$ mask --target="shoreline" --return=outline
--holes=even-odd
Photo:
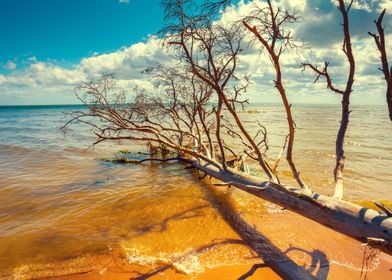
[[[137,280],[146,279],[172,279],[176,280],[189,279],[286,279],[279,269],[291,263],[304,271],[310,278],[321,279],[361,279],[366,271],[366,266],[363,262],[365,249],[367,256],[375,252],[374,256],[367,264],[368,271],[367,275],[368,279],[387,279],[392,277],[392,256],[379,252],[372,251],[359,242],[296,214],[280,208],[271,204],[267,204],[268,214],[256,216],[246,212],[241,214],[241,218],[254,228],[255,232],[247,232],[251,237],[249,247],[256,249],[255,256],[246,264],[218,265],[211,267],[204,265],[200,271],[192,272],[186,274],[184,269],[173,262],[166,262],[157,259],[148,263],[131,263],[127,257],[120,252],[113,251],[109,254],[87,256],[28,269],[27,266],[11,278],[20,279],[71,280],[97,280],[101,279],[112,280],[133,279]],[[276,256],[276,251],[280,252],[281,256]],[[262,258],[259,252],[265,252]],[[278,259],[283,256],[288,259]],[[203,258],[202,252],[198,257]],[[292,275],[294,280],[296,275]]]

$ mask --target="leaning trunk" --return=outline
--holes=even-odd
[[[369,242],[377,240],[377,243],[382,250],[390,254],[392,253],[392,218],[384,214],[381,214],[374,210],[361,207],[352,203],[313,193],[310,194],[301,189],[293,190],[285,186],[269,182],[262,182],[257,178],[230,168],[225,171],[223,171],[214,166],[192,159],[183,159],[195,168],[202,171],[211,176],[224,182],[228,185],[234,186],[242,190],[283,207],[335,230],[362,242]]]

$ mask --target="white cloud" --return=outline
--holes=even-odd
[[[38,61],[36,57],[27,58],[27,68],[17,70],[5,75],[0,75],[0,93],[10,96],[17,96],[27,98],[40,98],[40,103],[46,100],[59,100],[59,103],[68,103],[77,101],[72,92],[75,86],[88,79],[93,79],[104,73],[114,73],[118,79],[118,85],[127,89],[131,92],[135,86],[150,90],[154,89],[148,77],[140,72],[150,66],[173,63],[173,58],[161,48],[161,42],[155,37],[151,37],[145,42],[140,42],[127,47],[123,47],[112,53],[100,54],[94,52],[90,57],[83,58],[79,63],[67,68],[61,66],[54,62],[46,62]],[[325,89],[325,83],[313,84],[314,76],[312,72],[308,71],[302,72],[299,66],[302,62],[309,62],[320,65],[326,60],[330,62],[330,70],[336,84],[340,85],[345,82],[347,70],[346,58],[341,50],[341,30],[338,11],[329,1],[327,10],[315,10],[313,2],[325,0],[281,0],[279,5],[287,5],[300,11],[304,12],[305,21],[292,30],[297,33],[311,30],[315,35],[312,42],[317,42],[320,38],[331,36],[324,41],[328,43],[314,44],[309,47],[292,51],[283,55],[281,59],[285,83],[288,95],[292,102],[323,102],[338,103],[339,96],[334,95]],[[374,42],[368,37],[353,36],[353,44],[357,62],[357,71],[356,82],[353,95],[353,100],[370,100],[371,104],[376,97],[384,96],[386,83],[382,81],[381,73],[377,70],[379,66],[379,54],[375,51]],[[279,97],[276,93],[272,85],[274,77],[274,69],[265,52],[260,53],[257,44],[241,54],[239,68],[242,73],[251,73],[253,84],[248,92],[253,101],[279,101]],[[249,12],[250,6],[241,1],[237,7],[232,6],[222,15],[221,23],[228,23],[239,18]],[[387,42],[392,42],[392,34],[388,34]],[[386,5],[392,1],[386,0]],[[372,14],[369,18],[374,19]]]
[[[119,0],[119,3],[129,4],[130,2],[130,0]]]
[[[372,11],[379,0],[354,0],[352,4],[352,9],[363,10],[370,12]],[[336,0],[330,0],[330,2],[334,5],[338,6],[338,1]],[[349,1],[345,1],[345,6],[348,7]],[[388,1],[390,0],[385,0]]]
[[[391,11],[392,9],[392,1],[390,0],[357,0],[353,2],[352,7],[354,9],[360,10],[364,10],[368,12],[373,12],[371,11],[378,10],[379,13],[382,9],[387,9],[387,11]],[[332,4],[337,5],[337,0],[330,0]],[[346,6],[348,5],[349,1],[346,1]]]
[[[62,67],[54,62],[44,62],[38,61],[35,57],[27,59],[29,66],[22,70],[4,76],[0,75],[0,89],[3,94],[22,96],[24,94],[27,99],[33,94],[42,98],[42,103],[46,103],[45,100],[52,100],[54,95],[60,100],[66,97],[73,96],[73,88],[86,80],[98,78],[101,74],[114,73],[118,81],[118,86],[126,88],[132,91],[135,86],[148,90],[152,90],[153,86],[147,75],[141,73],[148,67],[155,66],[159,63],[171,64],[172,59],[160,46],[160,41],[155,37],[151,37],[145,42],[139,42],[128,47],[124,47],[112,53],[102,54],[99,55],[95,53],[91,56],[83,59],[77,64],[69,68]],[[73,102],[77,102],[75,96]]]
[[[294,35],[311,31],[315,44],[308,45],[304,48],[291,51],[282,55],[281,60],[284,81],[289,99],[293,102],[318,102],[339,103],[339,96],[327,90],[325,82],[321,79],[317,84],[313,83],[315,77],[314,73],[308,70],[303,73],[299,66],[302,62],[308,62],[322,66],[325,60],[330,62],[330,73],[336,86],[343,88],[347,79],[348,67],[347,60],[342,50],[342,43],[341,16],[335,7],[336,1],[330,1],[335,4],[324,5],[322,9],[315,9],[320,0],[296,1],[281,0],[277,5],[295,9],[303,12],[304,21],[294,26]],[[380,64],[379,55],[372,40],[367,35],[367,28],[373,24],[372,20],[375,13],[376,2],[370,4],[365,1],[357,3],[351,13],[353,32],[352,41],[356,58],[356,73],[354,89],[352,100],[357,103],[378,103],[383,102],[385,91],[385,83],[381,79],[381,73],[377,70]],[[274,69],[264,50],[262,54],[254,50],[241,56],[241,70],[252,73],[253,87],[249,91],[254,100],[271,100],[268,96],[274,95],[273,83],[274,75]],[[221,19],[225,23],[238,19],[249,12],[250,6],[242,2],[236,7],[230,7]],[[392,34],[387,36],[387,41],[391,42]],[[373,12],[369,13],[369,8],[373,8]]]
[[[302,13],[305,11],[308,5],[308,0],[282,0],[280,4],[280,7],[296,11]]]
[[[29,57],[26,59],[30,62],[37,62],[38,61],[36,57],[34,56],[30,57]]]
[[[8,61],[4,67],[8,70],[15,70],[17,67],[16,63],[15,63],[12,61]]]
[[[163,50],[160,45],[160,42],[157,38],[152,36],[144,43],[140,42],[124,48],[112,53],[98,55],[82,59],[80,64],[76,67],[91,77],[104,73],[114,73],[119,79],[130,78],[135,78],[137,77],[142,78],[141,71],[150,66],[154,66],[158,64],[167,62],[170,58]]]
[[[392,11],[392,1],[390,0],[382,0],[380,1],[379,2],[379,8],[380,10],[384,9],[388,9],[387,10],[390,14]]]

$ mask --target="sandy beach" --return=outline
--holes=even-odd
[[[359,242],[296,214],[264,201],[263,202],[266,208],[262,215],[256,216],[244,210],[239,216],[230,218],[229,224],[244,231],[231,236],[237,241],[246,235],[250,236],[250,243],[244,245],[252,250],[252,257],[247,265],[218,265],[214,267],[205,267],[199,272],[187,272],[181,262],[156,262],[148,264],[133,264],[123,258],[110,257],[90,258],[91,268],[79,273],[60,276],[62,271],[56,271],[54,267],[50,270],[54,277],[43,279],[60,280],[73,279],[77,280],[120,279],[236,279],[288,279],[284,271],[288,269],[294,271],[289,277],[298,278],[295,274],[296,269],[310,279],[367,279],[389,279],[392,275],[392,256],[374,250]],[[226,210],[239,210],[240,205],[233,203]],[[215,194],[224,193],[224,189],[214,189]],[[245,195],[237,190],[233,192],[240,196]],[[226,250],[222,253],[230,254]],[[85,266],[87,262],[81,262]]]
[[[171,264],[153,265],[147,266],[127,264],[114,264],[103,271],[90,271],[83,273],[57,277],[45,278],[47,280],[97,280],[102,279],[111,280],[120,279],[198,279],[202,280],[217,279],[285,279],[280,273],[280,268],[290,262],[294,263],[314,279],[364,279],[365,275],[369,279],[389,279],[392,275],[392,257],[381,252],[376,252],[367,247],[365,258],[369,257],[371,253],[375,253],[372,258],[363,263],[366,246],[358,242],[315,223],[292,213],[286,212],[273,215],[267,222],[282,225],[274,231],[270,231],[266,221],[262,223],[268,227],[259,235],[272,240],[277,247],[269,250],[264,247],[271,259],[265,262],[260,258],[253,259],[251,264],[246,265],[222,266],[211,268],[206,268],[203,272],[187,274],[178,270]],[[275,250],[280,251],[289,258],[285,261],[279,261],[275,263],[273,259],[282,256],[274,256]],[[252,244],[256,249],[262,247],[266,244]],[[291,245],[292,239],[288,236],[295,236],[296,243]],[[282,218],[287,220],[284,224],[279,222]]]

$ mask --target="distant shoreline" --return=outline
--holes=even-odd
[[[86,107],[87,105],[79,103],[74,103],[76,104],[19,104],[21,105],[16,104],[12,105],[13,104],[1,105],[0,104],[0,109],[7,108],[36,108],[43,107],[41,108],[56,107]],[[340,104],[338,103],[293,103],[294,106],[302,106],[300,107],[309,106],[320,106],[324,107],[329,106],[335,106],[340,108]],[[281,106],[281,103],[277,102],[270,102],[260,103],[254,102],[256,103],[251,103],[245,106],[248,106],[246,107],[266,106],[270,106],[272,105],[277,106]],[[371,107],[382,107],[387,105],[385,104],[357,104],[353,103],[355,104],[351,104],[351,106],[356,107],[360,107],[364,106]]]

